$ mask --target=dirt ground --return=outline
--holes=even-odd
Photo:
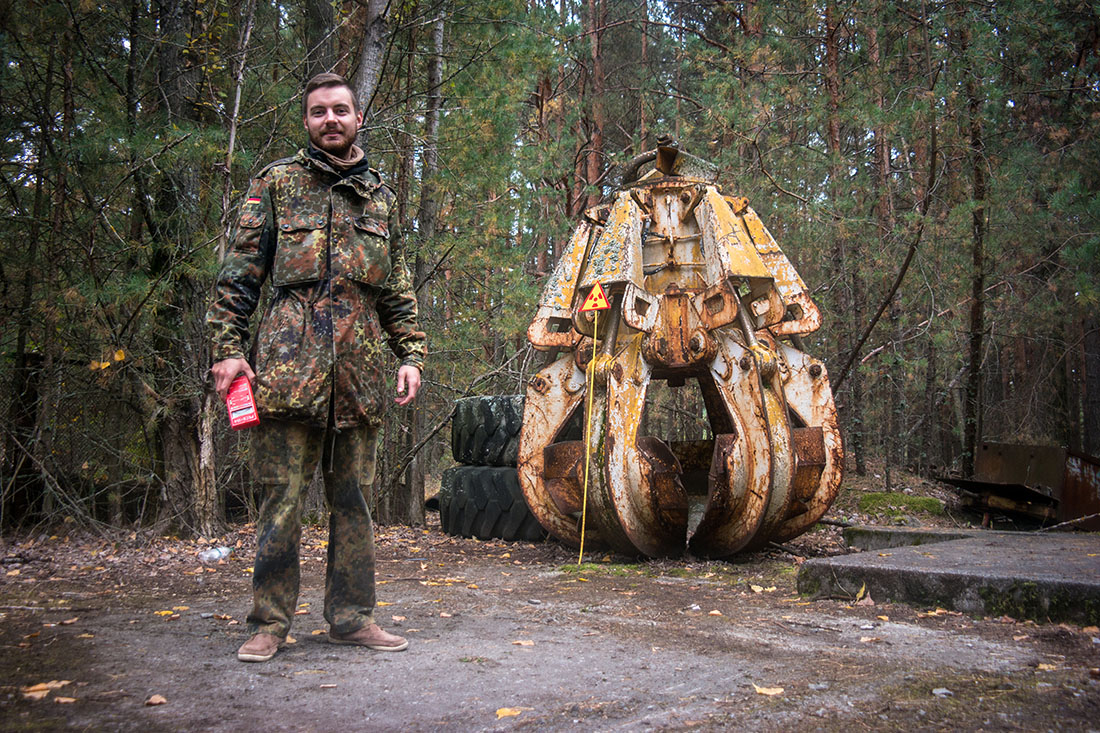
[[[1100,631],[1093,628],[967,617],[953,612],[845,599],[801,599],[793,589],[801,557],[841,552],[836,528],[826,528],[788,543],[795,555],[776,549],[725,562],[671,561],[633,562],[596,553],[581,567],[573,551],[553,542],[519,544],[458,539],[442,534],[436,521],[426,529],[381,528],[378,539],[379,623],[411,639],[408,652],[382,653],[324,643],[322,607],[324,532],[308,527],[303,538],[303,592],[291,644],[266,664],[239,664],[234,650],[244,640],[254,536],[249,525],[214,541],[236,546],[231,558],[205,567],[196,555],[209,544],[133,534],[106,539],[65,531],[9,539],[0,548],[0,730],[333,730],[704,730],[1100,730]],[[838,505],[838,516],[858,519],[857,493]],[[956,523],[956,516],[938,514],[913,520]]]

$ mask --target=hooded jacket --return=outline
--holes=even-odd
[[[261,417],[295,420],[324,427],[330,416],[337,428],[380,423],[385,387],[382,346],[383,334],[401,363],[423,368],[426,335],[419,330],[415,295],[399,241],[391,236],[395,194],[365,162],[342,173],[303,150],[293,157],[270,164],[251,182],[228,250],[216,282],[215,296],[207,316],[214,360],[248,357],[257,377],[253,388]],[[249,351],[249,323],[266,280],[271,282],[271,295]]]

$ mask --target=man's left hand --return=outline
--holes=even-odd
[[[409,365],[404,365],[399,368],[397,376],[397,396],[394,401],[399,405],[403,406],[409,404],[415,397],[419,389],[421,380],[421,372],[417,367]]]

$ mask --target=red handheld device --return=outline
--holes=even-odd
[[[248,428],[256,425],[260,422],[253,394],[249,380],[244,374],[240,374],[234,379],[229,388],[226,401],[229,417],[230,427],[235,430]]]

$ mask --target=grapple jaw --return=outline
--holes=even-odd
[[[586,542],[599,542],[617,552],[655,556],[679,555],[687,547],[696,556],[719,557],[794,537],[811,527],[827,511],[840,485],[843,454],[833,400],[824,366],[801,350],[799,336],[820,326],[820,314],[795,270],[745,199],[724,196],[714,182],[712,166],[664,144],[652,157],[654,169],[624,184],[609,205],[588,210],[547,284],[527,336],[534,346],[560,355],[528,382],[518,461],[520,482],[530,508],[546,530],[569,544],[581,542],[580,517],[586,517]],[[659,379],[675,386],[697,379],[706,409],[711,437],[686,444],[640,433],[649,385]],[[597,282],[606,290],[612,309],[595,314],[579,308]]]

